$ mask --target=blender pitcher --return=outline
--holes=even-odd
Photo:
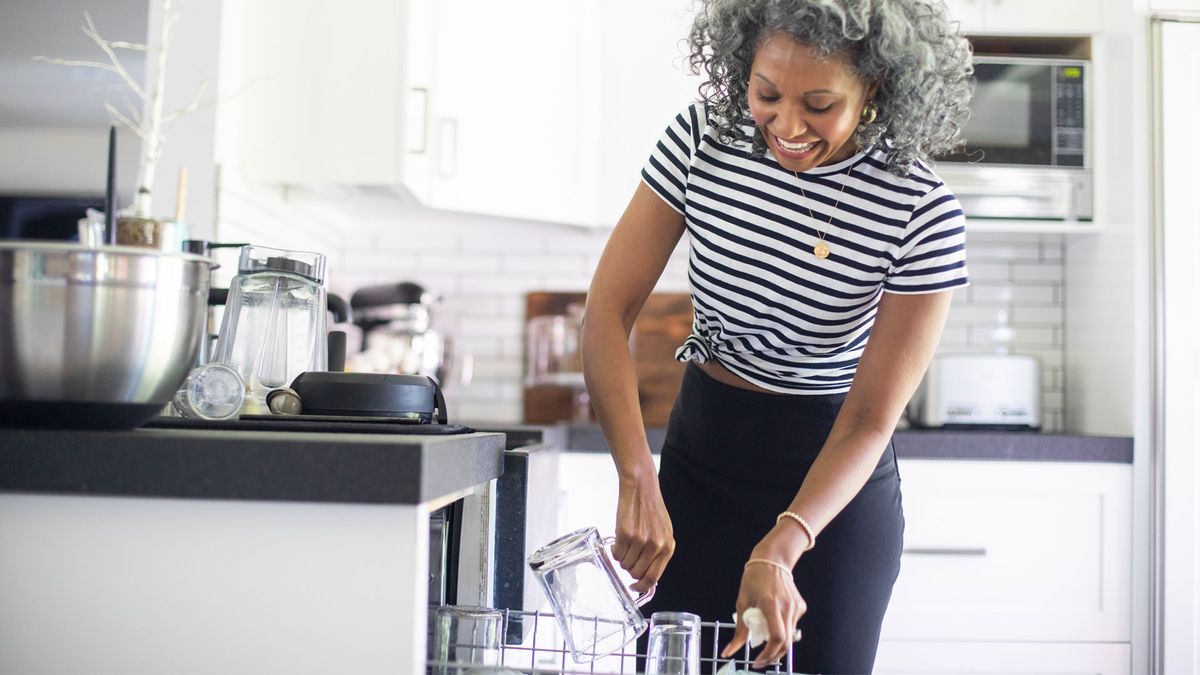
[[[288,251],[256,246],[243,246],[240,252],[237,274],[232,281],[213,360],[230,365],[241,375],[246,388],[242,414],[269,414],[265,402],[266,393],[274,389],[287,386],[302,372],[328,370],[326,327],[327,297],[323,285],[325,256],[316,253]]]
[[[645,631],[648,624],[638,608],[653,598],[654,588],[634,598],[622,583],[606,550],[616,539],[612,537],[601,538],[596,527],[587,527],[558,538],[535,552],[526,560],[549,601],[574,661],[585,663],[616,652]]]

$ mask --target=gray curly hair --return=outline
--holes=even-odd
[[[823,57],[846,52],[857,75],[864,81],[879,83],[874,101],[879,113],[871,124],[859,124],[854,139],[862,149],[882,144],[889,172],[905,177],[915,161],[941,155],[960,146],[959,132],[968,115],[967,105],[974,88],[970,45],[948,18],[943,0],[704,0],[688,36],[690,70],[707,78],[699,92],[712,116],[721,142],[744,140],[743,126],[752,125],[747,98],[751,66],[758,48],[772,33],[785,32]],[[762,156],[766,150],[765,140],[755,126],[752,144],[754,156]]]

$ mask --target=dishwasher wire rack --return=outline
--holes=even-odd
[[[506,625],[515,619],[530,624],[520,644],[501,644],[499,662],[492,665],[428,661],[428,672],[434,675],[484,674],[495,675],[519,674],[526,675],[632,675],[637,673],[637,662],[646,656],[637,652],[638,640],[632,641],[621,650],[588,663],[575,663],[560,633],[556,619],[552,613],[537,611],[504,610]],[[714,675],[732,661],[734,671],[748,671],[753,660],[749,646],[745,646],[735,658],[720,658],[720,650],[732,637],[735,627],[732,622],[701,622],[701,630],[709,644],[701,645],[700,669],[701,675]],[[790,647],[783,661],[768,669],[766,673],[792,675],[792,651]],[[476,645],[460,644],[452,646],[468,650]]]

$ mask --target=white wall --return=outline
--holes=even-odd
[[[463,419],[504,422],[521,420],[525,294],[531,291],[585,291],[610,231],[437,211],[359,190],[292,190],[256,188],[225,181],[220,202],[219,238],[325,253],[329,256],[328,286],[347,299],[354,290],[366,285],[413,280],[444,296],[437,317],[440,328],[453,337],[457,350],[474,356],[474,379],[468,387],[451,381],[446,388],[453,414]],[[1044,366],[1043,414],[1047,431],[1062,430],[1066,400],[1064,293],[1066,237],[1062,235],[995,234],[969,234],[968,253],[972,286],[957,293],[940,349],[947,351],[992,351],[1005,344],[1012,352],[1038,355]],[[686,292],[686,248],[678,248],[658,286],[659,291]]]

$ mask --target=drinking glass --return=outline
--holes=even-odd
[[[433,669],[434,675],[456,675],[467,672],[471,666],[486,666],[497,667],[501,665],[501,641],[505,631],[503,610],[472,606],[442,606],[436,610],[434,619],[432,660],[437,664]]]
[[[237,416],[244,402],[245,392],[242,378],[236,370],[229,366],[221,363],[207,363],[193,369],[189,374],[177,392],[173,400],[174,409],[183,417],[207,420],[222,420],[231,419]]]
[[[656,612],[651,616],[650,623],[645,671],[646,675],[700,675],[700,617],[694,614],[682,612]]]

